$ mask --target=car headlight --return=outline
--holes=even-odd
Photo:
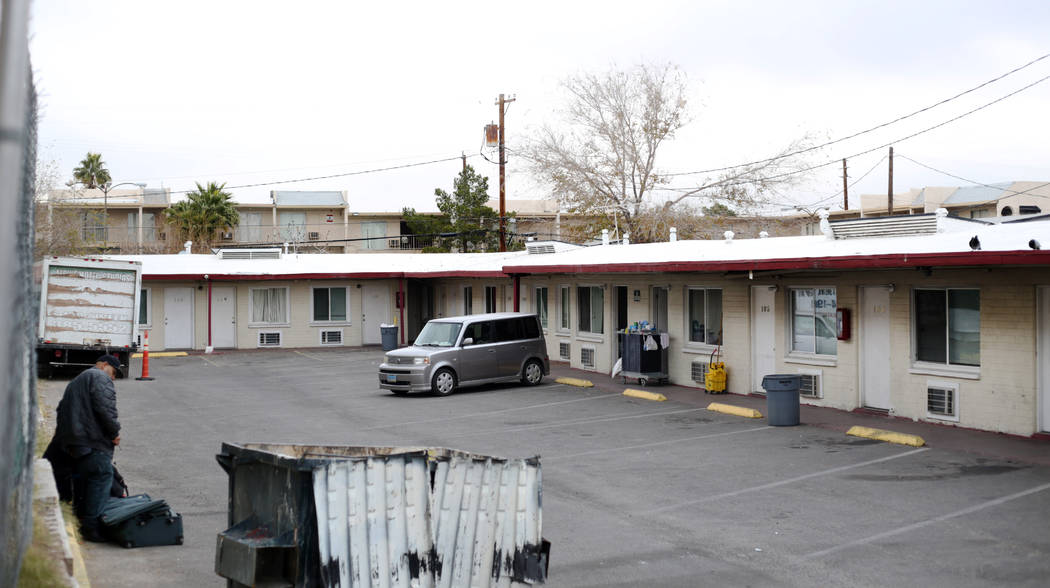
[[[429,358],[430,357],[415,357],[413,361],[414,365],[427,365],[430,363]]]

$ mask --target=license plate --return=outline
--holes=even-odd
[[[391,374],[387,374],[387,379],[388,383],[396,383],[397,379],[396,375]]]

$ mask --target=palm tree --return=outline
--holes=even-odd
[[[75,180],[90,189],[102,189],[111,182],[111,176],[100,153],[88,152],[86,156],[73,171],[73,176]]]
[[[165,220],[178,230],[182,238],[187,238],[195,243],[199,251],[206,251],[214,240],[217,230],[231,229],[239,224],[239,215],[231,199],[231,194],[224,191],[225,183],[208,182],[206,186],[196,183],[196,190],[189,192],[186,199],[176,203],[165,211]]]

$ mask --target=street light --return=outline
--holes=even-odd
[[[133,185],[137,186],[144,191],[147,183],[127,182],[122,182],[115,184],[103,184],[99,187],[103,190],[104,198],[103,228],[105,235],[104,242],[108,242],[108,192],[114,188],[124,185]]]

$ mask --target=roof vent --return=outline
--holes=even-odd
[[[932,214],[916,215],[853,219],[830,222],[830,228],[835,239],[861,238],[868,237],[884,237],[926,235],[938,233],[938,218]]]
[[[281,259],[281,250],[278,248],[268,248],[266,249],[222,249],[218,251],[219,259],[226,260],[274,259]]]
[[[553,243],[527,243],[526,247],[528,254],[544,254],[555,253],[555,247]]]

